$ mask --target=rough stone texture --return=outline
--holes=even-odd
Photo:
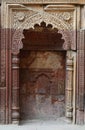
[[[36,51],[38,52],[33,51],[29,53],[26,53],[26,51],[22,51],[21,56],[20,73],[20,97],[21,101],[20,102],[21,114],[21,118],[22,120],[37,119],[45,119],[49,120],[50,119],[57,120],[57,118],[66,116],[65,115],[65,75],[65,53],[59,52],[52,52],[48,51],[42,52]],[[27,60],[27,65],[26,63]]]

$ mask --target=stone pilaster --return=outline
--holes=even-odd
[[[66,62],[67,60],[66,67],[66,116],[69,120],[70,122],[72,120],[73,114],[73,60],[72,51],[67,51],[67,58]]]
[[[18,124],[19,122],[19,60],[17,55],[13,55],[12,60],[12,86],[13,84],[12,89],[12,124]]]

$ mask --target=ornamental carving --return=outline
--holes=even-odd
[[[37,11],[39,12],[32,10],[27,10],[29,11],[24,11],[22,17],[21,16],[22,12],[18,12],[18,14],[16,11],[12,13],[14,13],[13,16],[14,21],[12,27],[13,25],[13,29],[14,27],[16,31],[14,32],[12,42],[12,51],[13,49],[12,53],[19,53],[19,51],[23,46],[23,45],[21,41],[23,38],[23,30],[25,29],[34,28],[35,23],[36,24],[39,24],[39,26],[42,21],[43,21],[47,24],[45,25],[52,24],[53,28],[57,28],[62,35],[62,37],[65,41],[65,42],[63,46],[64,49],[66,50],[71,48],[71,45],[73,45],[74,39],[75,38],[71,37],[72,33],[70,32],[74,32],[70,30],[74,28],[73,27],[72,22],[67,24],[69,24],[69,26],[66,24],[68,20],[69,22],[70,18],[72,21],[72,17],[70,17],[70,13],[65,14],[67,13],[65,12],[64,11],[63,15],[57,15],[58,16],[57,18],[56,15],[50,14],[51,13],[45,12],[40,11],[42,12]],[[62,16],[64,19],[63,19],[60,17],[59,16]],[[19,17],[16,16],[20,15],[19,16]],[[66,16],[66,17],[63,16],[67,15]],[[67,20],[64,20],[65,18]]]
[[[64,14],[63,12],[63,16],[64,20],[68,21],[68,19],[69,21],[71,17],[69,12],[65,12]]]
[[[20,49],[24,48],[23,47],[22,39],[24,38],[23,31],[24,29],[28,29],[32,28],[33,30],[36,23],[40,25],[43,20],[46,24],[46,26],[50,24],[51,24],[53,29],[55,28],[59,30],[58,33],[60,33],[65,42],[64,41],[63,48],[67,51],[66,66],[65,70],[66,72],[66,83],[65,88],[66,88],[65,92],[66,116],[71,119],[72,119],[74,123],[76,123],[80,124],[84,123],[84,116],[85,112],[83,111],[84,107],[84,90],[85,86],[84,76],[85,78],[84,69],[84,63],[85,55],[84,51],[85,49],[83,45],[84,45],[84,37],[80,32],[80,28],[83,29],[84,27],[84,18],[83,16],[85,8],[83,8],[85,5],[85,0],[33,0],[2,0],[2,8],[1,14],[2,18],[1,23],[3,30],[2,29],[1,32],[2,37],[1,38],[1,50],[1,80],[0,84],[1,88],[1,96],[0,100],[1,104],[2,107],[0,111],[1,113],[0,122],[3,123],[16,123],[18,124],[20,118],[19,117],[19,102],[18,104],[19,96],[19,65],[17,57]],[[60,81],[58,86],[61,91],[62,82],[63,81]],[[73,52],[74,50],[76,55],[74,60]],[[49,10],[44,7],[50,6]],[[79,35],[78,33],[76,30],[79,30]],[[54,99],[52,103],[56,102],[55,101]],[[40,78],[36,77],[34,78],[38,79]],[[72,104],[72,101],[74,101],[74,104]],[[62,6],[63,6],[63,8],[59,8]],[[76,83],[76,79],[77,81],[77,86]],[[57,6],[61,6],[59,7],[57,8]],[[9,33],[7,30],[9,29]],[[77,57],[77,61],[76,60],[76,56]],[[75,100],[77,100],[76,104]],[[77,65],[76,67],[76,61]],[[13,55],[10,54],[12,53]]]
[[[65,11],[60,11],[62,12],[58,11],[56,12],[58,13],[50,11],[49,13],[56,17],[60,19],[65,23],[63,24],[66,24],[69,30],[73,30],[74,28],[74,18],[75,20],[74,15],[74,10],[72,11],[67,11],[69,12]]]
[[[34,10],[30,8],[26,8],[29,10],[21,11],[23,10],[19,11],[15,11],[17,10],[13,11],[13,23],[12,27],[14,28],[18,28],[18,27],[23,25],[21,24],[25,24],[23,23],[29,20],[27,19],[30,19],[34,17],[34,19],[35,21],[35,18],[40,17],[41,17],[41,18],[43,22],[45,18],[46,20],[49,16],[50,17],[54,18],[54,22],[55,20],[56,19],[59,24],[60,25],[62,26],[58,27],[61,29],[65,29],[72,30],[74,27],[74,23],[73,25],[74,21],[74,16],[73,18],[74,14],[74,11],[68,11],[70,12],[62,11],[63,12],[59,11],[54,11],[56,12],[49,11],[51,12],[47,11],[49,12],[43,11],[45,12],[40,11],[42,12]],[[52,23],[52,19],[50,22]],[[40,23],[39,20],[38,23]],[[20,27],[22,28],[24,27]],[[63,27],[62,25],[63,24]]]
[[[25,16],[24,12],[21,12],[17,13],[18,22],[19,21],[23,21],[25,18]]]
[[[23,22],[26,22],[24,21],[30,17],[32,17],[35,13],[36,15],[36,12],[30,11],[23,11],[25,10],[21,11],[18,11],[14,10],[13,13],[13,21],[12,28],[16,29],[20,26],[21,26]]]
[[[24,48],[23,47],[23,44],[21,40],[23,39],[21,38],[24,38],[23,34],[23,30],[19,30],[21,29],[17,30],[16,30],[13,36],[13,37],[12,41],[13,39],[12,44],[12,53],[14,54],[18,54],[20,49]]]
[[[23,34],[23,30],[19,30],[21,29],[15,31],[12,41],[13,39],[12,44],[12,53],[14,54],[18,54],[21,48],[22,50],[23,46],[22,39],[24,38]],[[64,39],[65,43],[64,41],[63,48],[65,50],[70,49],[70,42],[68,38],[68,36],[66,36],[66,32],[68,35],[68,32],[60,31],[58,32],[62,35],[62,39]],[[64,34],[64,35],[63,36],[63,34]],[[67,43],[68,43],[68,44],[67,45]]]

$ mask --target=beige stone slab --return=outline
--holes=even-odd
[[[4,0],[1,2],[12,3],[32,3],[30,4],[35,3],[39,4],[37,3],[41,4],[40,3],[42,4],[43,2],[43,4],[50,3],[62,3],[66,4],[64,3],[71,4],[85,4],[85,0]]]

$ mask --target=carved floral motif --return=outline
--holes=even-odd
[[[45,18],[46,19],[49,17],[53,17],[55,21],[55,19],[59,20],[57,21],[58,23],[60,19],[60,22],[62,19],[62,23],[60,23],[61,27],[63,23],[64,27],[63,25],[62,29],[73,29],[73,24],[74,20],[73,15],[74,12],[73,11],[67,12],[63,11],[65,12],[56,11],[58,12],[43,12],[35,11],[37,12],[30,10],[22,11],[16,11],[18,10],[13,11],[13,26],[12,24],[13,28],[17,28],[21,25],[25,23],[23,22],[25,22],[34,17],[34,21],[36,17],[37,19],[37,15],[39,18],[40,16],[43,22]],[[54,21],[53,20],[52,18],[50,22]],[[40,23],[39,20],[38,23]],[[22,26],[21,28],[23,28]]]
[[[12,27],[15,29],[19,27],[23,22],[34,14],[36,14],[32,11],[15,11],[17,10],[13,11],[12,16],[13,14],[13,22]]]
[[[16,14],[16,15],[18,19],[18,21],[23,21],[25,19],[25,15],[24,12],[20,12]]]
[[[64,20],[68,21],[68,19],[69,21],[71,17],[69,12],[64,12],[63,15]]]
[[[67,11],[61,12],[57,11],[57,13],[55,12],[50,12],[51,14],[57,17],[63,21],[68,27],[69,30],[71,30],[75,27],[73,26],[74,20],[74,16],[73,18],[74,14],[74,11],[65,12]]]

